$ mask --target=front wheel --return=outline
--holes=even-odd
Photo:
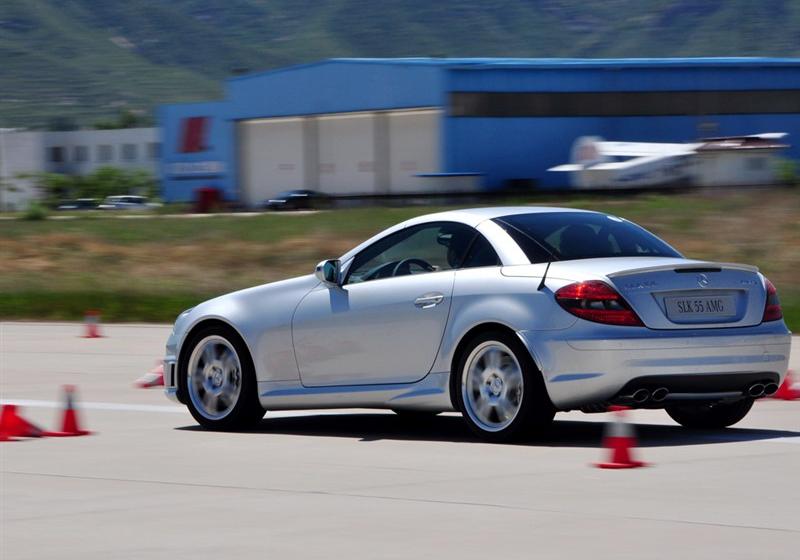
[[[217,430],[231,430],[247,428],[257,423],[265,413],[258,400],[257,387],[254,368],[246,346],[240,337],[231,329],[214,325],[200,330],[187,341],[188,359],[183,360],[182,373],[185,377],[190,412],[197,422],[205,428]]]
[[[524,346],[513,335],[499,331],[480,334],[468,342],[458,361],[453,375],[455,376],[453,390],[459,408],[470,429],[481,438],[491,442],[509,442],[544,429],[551,424],[555,411],[547,393],[541,376]]]
[[[721,402],[698,404],[679,404],[667,406],[666,411],[671,418],[684,427],[698,429],[719,429],[728,427],[737,423],[747,415],[754,403],[753,398],[747,398],[728,403]]]

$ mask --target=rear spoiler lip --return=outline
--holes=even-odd
[[[756,273],[760,272],[757,266],[735,263],[726,263],[699,261],[695,261],[684,264],[674,264],[637,268],[607,274],[607,278],[617,278],[637,274],[652,272],[686,269],[704,268],[703,267],[739,270]]]

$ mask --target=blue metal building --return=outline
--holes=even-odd
[[[336,59],[228,79],[224,101],[162,106],[158,115],[163,131],[162,176],[167,201],[190,200],[198,186],[221,188],[226,198],[255,205],[278,190],[304,187],[340,193],[377,194],[466,187],[494,189],[510,186],[566,186],[566,178],[546,169],[569,160],[571,146],[577,137],[591,135],[626,141],[682,142],[705,136],[739,135],[778,130],[800,138],[800,59],[747,58],[627,59]],[[800,147],[794,147],[787,155],[800,157]]]

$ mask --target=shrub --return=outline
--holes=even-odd
[[[36,201],[32,201],[28,206],[23,214],[23,219],[33,221],[39,220],[43,220],[47,218],[48,212],[47,208],[42,204]]]

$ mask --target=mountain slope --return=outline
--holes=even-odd
[[[789,0],[758,2],[750,0],[609,0],[593,3],[577,0],[438,0],[203,0],[129,0],[125,3],[90,0],[4,0],[0,6],[0,126],[43,126],[56,117],[67,116],[85,126],[124,107],[149,111],[157,103],[215,98],[222,94],[221,80],[236,70],[269,68],[338,56],[529,56],[544,57],[800,55],[800,3]]]

